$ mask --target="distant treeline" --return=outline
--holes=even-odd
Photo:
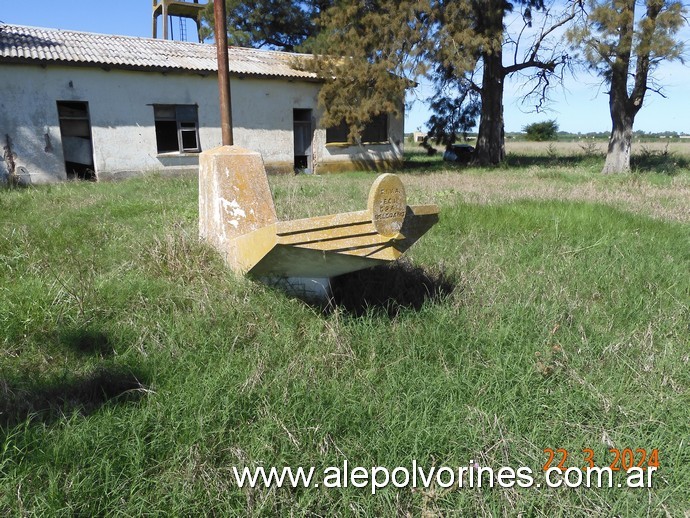
[[[635,140],[674,139],[687,139],[690,143],[690,134],[683,132],[679,133],[674,131],[656,132],[635,131],[633,135]],[[610,136],[610,132],[600,132],[574,133],[563,131],[557,132],[558,140],[570,140],[593,139],[608,140]],[[506,132],[505,137],[510,140],[527,140],[525,132]],[[477,139],[477,133],[468,133],[466,137],[469,142]],[[405,133],[405,138],[408,142],[413,140],[413,133]],[[457,142],[462,142],[466,139],[461,135],[457,135]]]

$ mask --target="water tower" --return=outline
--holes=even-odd
[[[153,0],[152,25],[152,32],[153,38],[158,38],[158,17],[162,16],[163,31],[162,35],[163,39],[176,39],[183,41],[187,41],[186,24],[186,20],[191,18],[196,24],[198,42],[202,41],[200,32],[201,26],[201,14],[206,4],[200,4],[198,0],[188,1],[160,0]],[[173,18],[178,18],[178,24],[179,30],[176,38],[173,29]]]

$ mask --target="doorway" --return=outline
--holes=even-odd
[[[57,101],[57,105],[66,174],[68,179],[96,180],[96,173],[94,164],[91,131],[88,102],[78,101]]]
[[[304,172],[313,173],[312,154],[312,142],[313,138],[312,117],[312,109],[293,109],[293,116],[294,148],[294,168],[296,172]]]

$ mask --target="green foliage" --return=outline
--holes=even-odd
[[[455,97],[450,97],[446,95],[435,95],[430,102],[430,106],[432,113],[427,124],[428,129],[427,138],[432,139],[437,144],[449,145],[454,143],[459,135],[467,136],[468,130],[475,125],[481,109],[481,100],[468,83],[462,94]]]
[[[575,50],[579,50],[584,61],[608,82],[612,79],[613,67],[627,67],[636,62],[639,67],[649,67],[650,72],[663,61],[681,59],[684,49],[684,41],[678,38],[678,31],[686,24],[687,8],[681,0],[645,0],[644,5],[645,9],[641,14],[637,8],[638,1],[630,0],[613,2],[602,0],[587,0],[587,16],[576,26],[569,30],[568,36]],[[631,74],[626,80],[634,83],[636,75]]]
[[[507,75],[522,72],[532,85],[526,89],[530,99],[534,97],[538,109],[544,101],[549,80],[566,61],[566,57],[549,38],[548,24],[563,25],[566,20],[551,12],[543,0],[493,0],[489,2],[388,0],[373,2],[319,0],[282,2],[274,0],[226,0],[228,17],[228,42],[233,45],[314,52],[318,58],[298,65],[319,72],[323,77],[332,78],[321,91],[320,102],[326,111],[322,123],[327,126],[337,126],[344,121],[350,128],[349,141],[357,141],[367,123],[380,114],[400,115],[406,90],[418,79],[431,80],[436,90],[428,101],[433,114],[427,124],[430,139],[437,143],[452,144],[458,134],[466,133],[480,121],[476,155],[482,163],[498,163],[504,156],[502,117],[503,78]],[[504,49],[519,45],[504,34],[504,20],[516,8],[521,8],[523,48],[525,38],[532,37],[534,43],[524,59],[503,67],[501,55]],[[204,11],[206,36],[210,35],[213,21],[213,9],[210,3]],[[543,17],[541,30],[531,30],[538,12]],[[483,78],[475,77],[482,67],[485,71]]]
[[[144,178],[116,183],[76,183],[0,192],[0,512],[7,516],[190,516],[363,515],[571,515],[574,508],[592,516],[686,512],[690,466],[687,453],[688,337],[688,223],[673,223],[589,202],[515,200],[526,190],[565,193],[582,184],[590,194],[600,189],[608,204],[617,191],[627,203],[637,192],[645,207],[655,210],[669,203],[668,190],[688,189],[688,171],[677,177],[635,178],[635,184],[597,175],[585,167],[559,168],[559,176],[537,178],[534,171],[553,172],[553,166],[532,166],[528,169],[404,175],[414,203],[434,199],[442,205],[442,221],[410,251],[414,268],[444,273],[456,286],[449,296],[393,313],[374,305],[357,314],[340,307],[324,314],[278,292],[230,274],[216,253],[197,241],[197,179]],[[569,466],[583,466],[582,448],[593,448],[598,467],[613,461],[609,448],[659,448],[662,467],[651,489],[491,489],[387,488],[372,496],[369,489],[237,488],[231,467],[286,466],[372,466],[467,466],[471,458],[484,467],[526,466],[538,473],[546,460],[543,448],[567,448]],[[361,209],[372,175],[271,178],[279,210]],[[504,181],[507,199],[481,200]],[[675,209],[687,218],[686,204]],[[467,180],[481,189],[465,190]]]
[[[601,0],[588,0],[587,5],[588,9],[580,24],[569,31],[568,36],[573,46],[581,52],[581,57],[587,65],[598,73],[609,86],[610,108],[612,123],[611,140],[604,172],[627,172],[630,168],[630,147],[633,131],[634,119],[641,108],[650,85],[654,84],[653,73],[661,62],[681,59],[684,49],[684,43],[679,34],[680,29],[687,24],[687,6],[679,0],[646,0],[642,3],[643,11],[639,10],[637,0],[623,0],[612,2]]]
[[[558,140],[558,123],[554,120],[550,120],[546,121],[529,124],[523,127],[523,130],[526,134],[526,139],[533,141],[547,141]]]
[[[228,44],[243,47],[267,48],[285,51],[293,51],[316,33],[315,20],[322,11],[333,4],[333,0],[286,1],[282,0],[225,0],[226,5],[228,36]],[[204,24],[203,35],[207,37],[213,37],[213,3],[209,2],[202,15]]]
[[[498,163],[504,156],[502,114],[503,81],[508,74],[523,73],[535,81],[530,91],[538,97],[546,91],[542,88],[567,59],[554,41],[548,41],[552,32],[545,27],[563,25],[570,19],[568,14],[550,13],[542,0],[525,0],[513,3],[497,0],[487,2],[390,0],[367,2],[346,0],[325,11],[319,19],[321,30],[312,47],[319,56],[337,56],[341,59],[321,57],[310,66],[324,77],[335,78],[323,88],[320,101],[326,110],[325,124],[337,124],[343,119],[352,127],[351,136],[353,141],[369,117],[387,110],[399,113],[401,107],[394,105],[406,88],[422,78],[433,83],[434,93],[428,101],[434,114],[429,122],[430,136],[436,143],[452,144],[456,134],[467,132],[480,121],[476,155],[482,163]],[[515,8],[522,9],[523,37],[533,37],[532,46],[525,59],[503,66],[502,59],[503,48],[518,44],[505,36],[505,19]],[[539,12],[543,17],[543,29],[532,31],[532,22]]]
[[[410,0],[385,0],[376,4],[356,2],[341,2],[336,6],[324,12],[319,21],[322,30],[311,45],[317,57],[304,65],[318,71],[322,77],[333,78],[322,86],[319,101],[326,111],[322,122],[327,126],[333,126],[345,121],[350,128],[350,141],[356,140],[369,120],[383,113],[390,113],[399,117],[404,107],[400,104],[411,81],[426,70],[426,65],[422,62],[423,52],[422,37],[428,30],[428,14],[421,3]]]

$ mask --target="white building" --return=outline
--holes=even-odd
[[[221,145],[217,76],[216,49],[213,45],[29,27],[4,24],[0,26],[0,147],[4,150],[0,176],[6,176],[10,167],[27,182],[40,183],[75,178],[109,179],[156,171],[175,172],[198,170],[198,152]],[[260,152],[270,172],[293,172],[296,168],[319,172],[388,165],[402,158],[403,119],[383,115],[370,124],[362,136],[362,144],[347,145],[345,127],[327,129],[318,125],[322,112],[317,102],[321,81],[313,74],[294,67],[300,55],[233,47],[229,48],[234,144]]]

